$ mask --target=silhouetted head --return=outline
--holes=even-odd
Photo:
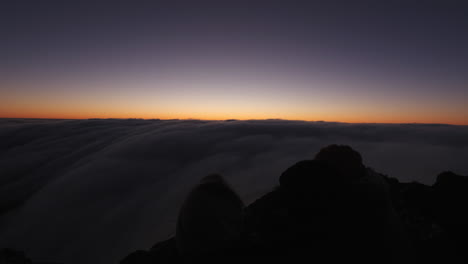
[[[330,145],[318,151],[320,152],[315,156],[315,160],[328,162],[332,166],[343,176],[353,178],[357,178],[361,177],[365,175],[365,168],[362,162],[362,158],[359,152],[356,151],[349,146],[345,145]]]

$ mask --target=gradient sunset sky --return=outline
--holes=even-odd
[[[381,123],[429,123],[468,124],[468,6],[461,1],[163,1],[140,2],[55,1],[9,1],[0,7],[0,117],[49,118],[134,118],[259,119],[270,118]]]

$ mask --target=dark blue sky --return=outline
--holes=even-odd
[[[0,93],[11,102],[17,100],[17,105],[64,100],[69,96],[82,99],[82,106],[91,98],[117,94],[143,101],[141,105],[150,104],[134,94],[172,104],[158,108],[144,107],[128,114],[137,117],[162,116],[212,118],[234,117],[247,118],[251,112],[251,118],[276,117],[304,119],[332,119],[340,121],[362,121],[379,122],[377,116],[365,115],[381,100],[391,100],[382,113],[382,121],[463,123],[468,114],[463,102],[467,99],[468,53],[468,8],[464,1],[264,1],[184,1],[113,2],[61,1],[12,1],[2,4],[0,23],[2,38],[0,53],[3,82],[0,87]],[[290,113],[283,115],[271,110],[281,97],[294,101],[297,95],[329,108],[328,115],[304,105]],[[102,106],[91,113],[83,113],[77,102],[76,112],[69,108],[70,116],[118,116],[118,112],[110,109],[102,98]],[[244,105],[245,112],[226,108],[219,113],[211,114],[221,101],[234,107],[247,99],[261,102],[260,114],[250,105]],[[212,107],[204,108],[195,103],[199,95],[216,94]],[[325,106],[333,101],[342,104],[347,100],[351,103],[345,110]],[[440,107],[442,112],[435,120],[422,115],[431,111]],[[238,89],[244,97],[232,100],[232,89]],[[22,111],[20,106],[13,110],[0,109],[7,115]],[[196,111],[192,117],[184,107],[188,102]],[[58,111],[36,106],[46,115]],[[396,112],[390,107],[406,100]],[[182,93],[189,97],[183,102],[176,99]],[[339,113],[355,111],[355,118]],[[405,117],[400,108],[411,114],[411,118]],[[134,108],[133,103],[127,103],[127,108]],[[238,115],[228,116],[227,112],[234,112]],[[89,103],[95,107],[99,101]],[[248,94],[243,90],[249,85]],[[34,99],[26,99],[31,95],[35,95]],[[434,105],[440,99],[442,103]]]

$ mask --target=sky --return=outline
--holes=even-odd
[[[209,120],[274,118],[298,120],[317,120],[368,123],[429,123],[468,124],[468,15],[468,8],[464,1],[149,1],[26,1],[3,1],[0,10],[0,117],[43,118],[120,118],[205,119]]]

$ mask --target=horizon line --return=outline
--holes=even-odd
[[[174,120],[189,121],[189,120],[196,121],[210,121],[214,122],[218,121],[271,121],[276,120],[281,121],[304,122],[313,122],[349,124],[379,124],[383,125],[390,124],[396,125],[400,124],[403,125],[407,124],[422,125],[436,125],[459,126],[468,126],[468,124],[442,123],[435,123],[413,122],[355,122],[337,121],[315,120],[289,119],[278,118],[246,119],[229,118],[223,119],[213,119],[191,118],[140,118],[136,117],[130,118],[118,118],[110,117],[104,118],[100,117],[92,118],[94,117],[86,118],[63,118],[31,117],[1,117],[0,115],[0,119],[11,119],[46,120],[144,120],[149,121],[153,120],[168,121]]]

